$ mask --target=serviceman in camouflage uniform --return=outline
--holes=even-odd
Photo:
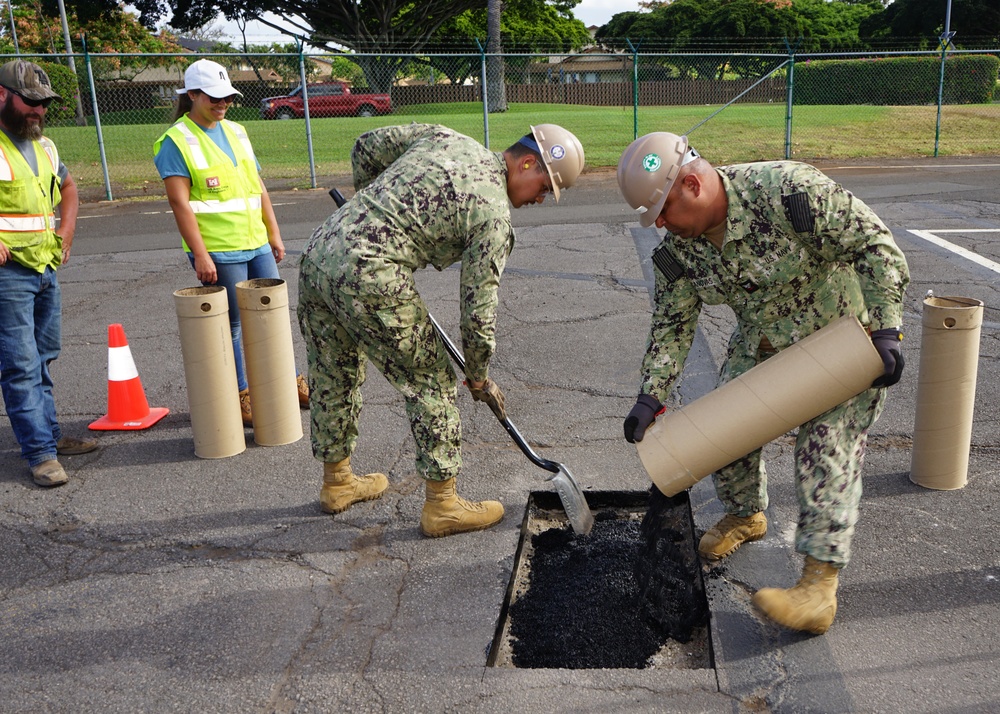
[[[455,484],[461,465],[461,428],[456,402],[456,378],[443,345],[437,337],[412,277],[414,271],[432,264],[438,271],[460,261],[461,330],[468,385],[472,396],[503,415],[503,394],[487,374],[493,351],[499,280],[514,241],[509,208],[537,202],[572,185],[584,166],[584,152],[574,134],[552,124],[539,125],[504,152],[492,152],[474,140],[440,125],[416,125],[383,127],[360,135],[351,154],[356,195],[315,231],[301,259],[298,314],[308,353],[313,454],[324,463],[324,482],[319,499],[324,512],[339,513],[354,503],[380,497],[389,484],[384,474],[354,475],[349,461],[357,440],[366,358],[372,362],[404,397],[416,448],[416,470],[426,480],[426,498],[420,523],[423,534],[434,537],[487,528],[501,521],[504,507],[496,501],[470,502],[457,496]]]
[[[728,304],[738,317],[720,379],[720,385],[842,316],[853,315],[868,327],[886,371],[868,390],[798,428],[795,461],[800,512],[795,549],[806,556],[802,577],[793,589],[759,589],[752,601],[766,616],[787,627],[819,634],[828,630],[835,616],[838,573],[848,562],[861,493],[861,473],[867,433],[883,409],[886,387],[899,381],[904,363],[901,352],[902,300],[909,277],[906,261],[889,231],[869,207],[811,165],[794,162],[763,162],[714,168],[679,136],[660,131],[635,140],[622,155],[618,167],[618,183],[627,202],[640,211],[640,225],[668,229],[656,256],[655,304],[639,396],[624,425],[626,440],[639,442],[666,400],[688,354],[702,304]],[[719,470],[714,476],[716,491],[728,514],[700,540],[699,551],[709,562],[725,558],[745,542],[762,539],[766,531],[766,474],[759,449]]]

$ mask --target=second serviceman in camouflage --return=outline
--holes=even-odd
[[[461,428],[456,402],[456,379],[444,347],[436,335],[412,273],[431,264],[439,271],[460,261],[461,330],[468,385],[473,397],[503,414],[503,394],[487,375],[493,351],[499,280],[514,242],[509,208],[537,202],[574,184],[584,165],[584,152],[575,135],[558,126],[544,123],[503,152],[491,152],[480,143],[443,126],[414,124],[376,129],[359,136],[351,154],[356,195],[315,231],[301,259],[298,314],[308,353],[313,454],[325,465],[320,500],[323,511],[337,514],[354,503],[380,497],[389,483],[382,473],[355,475],[349,463],[357,438],[367,358],[404,397],[416,449],[416,470],[426,483],[426,496],[420,523],[423,534],[434,537],[488,528],[503,519],[503,505],[494,501],[470,502],[457,496],[455,481],[461,467]]]
[[[728,304],[738,318],[719,381],[723,384],[843,315],[854,315],[868,328],[886,369],[869,390],[799,427],[794,453],[800,512],[795,549],[806,556],[801,580],[791,589],[763,588],[752,599],[767,617],[789,628],[821,634],[834,622],[839,569],[848,564],[861,493],[861,471],[868,430],[882,412],[886,387],[899,381],[902,370],[902,301],[909,278],[906,261],[889,231],[869,207],[811,165],[794,162],[763,162],[714,168],[679,136],[661,131],[636,139],[620,157],[618,182],[628,204],[641,211],[640,224],[669,230],[656,254],[655,305],[637,402],[623,424],[627,441],[640,441],[665,402],[688,354],[702,304]],[[716,491],[728,514],[700,540],[699,553],[709,561],[721,560],[744,543],[766,535],[766,474],[759,449],[715,473]]]

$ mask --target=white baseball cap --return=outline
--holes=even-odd
[[[243,96],[230,82],[227,70],[221,65],[213,61],[201,58],[189,66],[185,72],[185,86],[176,90],[178,94],[185,94],[190,90],[199,90],[212,97],[219,98],[229,97],[234,94]]]

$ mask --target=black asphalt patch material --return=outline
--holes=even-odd
[[[531,536],[532,550],[528,590],[509,607],[512,661],[518,668],[555,668],[578,669],[603,668],[643,669],[670,638],[683,643],[690,642],[694,629],[707,625],[708,612],[693,543],[693,532],[687,493],[668,499],[651,488],[651,505],[641,521],[621,516],[613,510],[597,511],[593,531],[586,537],[576,536],[569,528],[551,528]]]

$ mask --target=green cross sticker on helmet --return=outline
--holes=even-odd
[[[687,137],[665,132],[655,132],[643,136],[632,142],[621,155],[617,169],[617,180],[624,199],[631,207],[639,212],[639,224],[646,228],[654,224],[689,150]]]

